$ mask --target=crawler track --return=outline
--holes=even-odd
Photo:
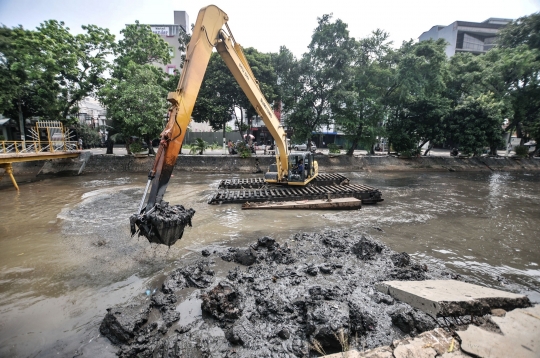
[[[212,196],[208,202],[210,204],[240,203],[251,202],[280,201],[321,199],[325,199],[329,196],[333,198],[354,197],[361,200],[363,204],[374,204],[378,202],[383,201],[381,192],[377,189],[372,187],[360,184],[351,184],[347,185],[311,185],[304,187],[280,186],[265,186],[258,188],[230,189],[220,189]]]
[[[222,180],[219,185],[217,189],[259,189],[268,186],[264,179],[259,177],[257,178],[230,179]],[[308,185],[311,186],[338,185],[344,182],[348,182],[348,178],[340,174],[324,173],[319,175]]]

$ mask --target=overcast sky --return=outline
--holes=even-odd
[[[184,10],[188,12],[190,23],[194,23],[200,8],[212,3],[219,7],[228,14],[230,27],[237,41],[244,47],[254,47],[261,52],[278,52],[280,45],[286,45],[297,57],[305,52],[318,17],[329,13],[348,24],[351,36],[357,38],[366,37],[373,29],[380,28],[390,33],[391,39],[398,46],[403,40],[415,39],[435,25],[447,25],[457,20],[480,22],[490,17],[515,18],[540,11],[540,0],[369,0],[329,0],[325,1],[283,0],[265,1],[247,0],[61,0],[0,0],[0,23],[10,27],[20,25],[31,30],[44,20],[53,19],[64,21],[74,33],[81,32],[80,26],[84,24],[93,24],[108,28],[117,36],[126,23],[132,23],[136,20],[148,24],[173,24],[173,10]]]

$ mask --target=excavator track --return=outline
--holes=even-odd
[[[360,184],[350,184],[346,185],[311,185],[303,187],[281,186],[267,186],[259,188],[227,189],[220,189],[212,196],[208,202],[210,204],[227,204],[252,202],[306,200],[334,198],[354,197],[361,200],[363,204],[373,204],[383,201],[382,194],[378,189],[368,186]]]
[[[263,178],[243,178],[241,179],[230,179],[222,180],[219,185],[217,189],[258,189],[269,186],[268,185]],[[348,182],[348,178],[340,174],[326,173],[319,173],[317,177],[309,183],[309,186],[337,185],[339,185],[345,182]]]

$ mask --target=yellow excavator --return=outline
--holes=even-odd
[[[318,176],[318,165],[310,152],[289,153],[285,131],[273,112],[272,107],[265,98],[240,46],[235,40],[227,24],[228,18],[227,14],[213,4],[200,10],[196,21],[191,40],[187,48],[184,67],[176,91],[168,94],[170,105],[168,122],[161,136],[160,142],[153,166],[148,175],[148,181],[137,213],[130,218],[132,234],[139,233],[150,241],[171,246],[182,236],[184,227],[191,224],[191,219],[194,214],[192,209],[187,210],[180,206],[170,207],[162,200],[181,147],[212,51],[216,48],[242,89],[270,132],[276,144],[276,163],[271,166],[264,176],[267,183],[304,186]],[[151,189],[145,206],[146,196],[151,185]]]

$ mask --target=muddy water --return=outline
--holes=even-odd
[[[180,262],[198,254],[201,248],[239,245],[263,235],[270,235],[279,240],[299,231],[313,231],[328,228],[358,228],[383,241],[397,251],[405,251],[422,260],[443,265],[478,282],[525,293],[535,302],[540,302],[540,175],[502,173],[344,173],[353,180],[381,188],[386,202],[351,212],[259,211],[241,211],[239,205],[208,206],[206,201],[224,175],[181,173],[172,178],[166,198],[173,204],[182,204],[196,210],[192,228],[187,228],[184,238],[171,248],[152,246],[143,238],[129,238],[128,216],[137,209],[146,176],[97,175],[46,179],[22,184],[19,194],[4,184],[0,189],[0,356],[62,356],[67,355],[114,356],[115,348],[99,334],[98,327],[107,308],[117,304],[124,304],[135,297],[145,297],[147,290],[153,291],[159,284],[159,277],[173,268]],[[194,297],[178,309],[187,311],[184,320],[199,311]]]

